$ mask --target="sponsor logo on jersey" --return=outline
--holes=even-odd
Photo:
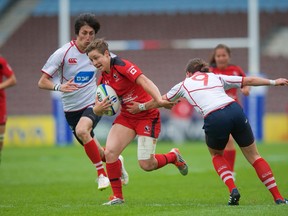
[[[94,75],[94,71],[82,71],[78,73],[77,74],[74,78],[74,82],[78,84],[83,84],[87,83],[92,79]]]
[[[77,64],[77,58],[69,58],[68,61],[69,64]]]

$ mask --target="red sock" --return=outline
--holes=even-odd
[[[98,176],[102,174],[105,176],[106,176],[106,173],[103,166],[98,148],[94,139],[91,140],[91,141],[85,144],[84,143],[84,148],[87,155],[91,161],[95,166],[98,174]]]
[[[110,182],[113,193],[113,195],[117,197],[118,198],[123,199],[122,189],[121,174],[121,163],[119,159],[115,162],[111,163],[106,163],[106,166],[107,172]]]
[[[283,198],[280,193],[279,191],[275,180],[271,169],[269,165],[263,158],[258,158],[253,164],[254,169],[255,169],[257,174],[259,178],[269,191],[270,191],[274,198],[274,200],[278,199],[282,199],[283,201]]]
[[[230,193],[234,187],[235,189],[236,187],[236,186],[233,179],[232,173],[230,167],[228,163],[224,158],[224,157],[220,155],[217,155],[212,158],[212,162],[216,171],[222,180],[226,185],[229,189]]]
[[[234,171],[234,167],[236,156],[236,150],[234,149],[232,150],[224,150],[223,157],[225,158],[229,165],[232,172]]]
[[[156,169],[158,169],[168,164],[168,163],[172,163],[176,160],[176,156],[175,153],[171,152],[170,152],[166,154],[156,154],[154,155],[158,163],[158,165]]]

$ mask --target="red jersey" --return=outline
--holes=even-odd
[[[126,117],[135,118],[153,118],[159,115],[158,109],[153,109],[140,112],[136,114],[132,114],[127,111],[127,106],[130,102],[135,101],[135,102],[144,103],[151,100],[152,98],[140,85],[136,84],[136,80],[143,72],[134,64],[124,59],[118,57],[114,57],[116,58],[111,58],[110,69],[110,73],[102,72],[101,76],[98,83],[103,83],[111,86],[115,91],[119,98],[121,102],[121,114]]]
[[[219,74],[231,76],[241,76],[245,77],[246,75],[243,70],[239,66],[235,65],[228,65],[228,67],[223,70],[216,67],[217,66],[212,66],[210,67],[210,71],[216,74]],[[226,91],[227,94],[238,102],[239,102],[238,96],[237,94],[237,90],[236,88],[232,88]]]
[[[181,102],[177,103],[171,110],[171,115],[175,117],[175,118],[184,119],[189,119],[191,118],[193,114],[194,108],[186,99],[181,99]]]
[[[0,83],[4,82],[3,81],[4,76],[5,77],[7,78],[13,75],[14,74],[11,68],[8,63],[4,58],[0,56]],[[0,89],[0,105],[5,104],[6,104],[6,98],[5,94],[4,89]]]

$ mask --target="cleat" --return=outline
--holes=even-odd
[[[188,167],[185,161],[180,154],[180,153],[179,149],[175,148],[174,148],[169,152],[173,152],[176,156],[176,161],[174,162],[175,166],[179,169],[180,173],[185,176],[186,175],[188,174]]]
[[[234,190],[233,188],[229,198],[228,205],[239,205],[240,194],[237,188],[234,188]]]
[[[101,173],[96,181],[98,184],[98,190],[102,191],[103,190],[109,187],[110,186],[110,182],[108,177],[107,177],[102,174]]]
[[[288,200],[286,199],[281,200],[283,199],[278,199],[274,201],[276,202],[275,203],[279,205],[280,204],[288,204]]]
[[[121,162],[121,174],[122,172],[121,179],[122,185],[127,185],[129,181],[129,176],[124,166],[124,159],[122,155],[121,156],[120,154],[119,159]]]
[[[112,197],[110,197],[110,201],[107,202],[102,204],[103,205],[120,205],[124,203],[124,200],[116,197],[114,196]]]

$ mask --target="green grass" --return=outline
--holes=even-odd
[[[154,216],[185,215],[265,215],[288,215],[288,205],[275,205],[270,194],[258,179],[254,170],[243,157],[239,149],[236,162],[237,184],[241,194],[240,206],[227,206],[229,193],[226,187],[219,178],[213,168],[207,148],[204,143],[188,143],[179,147],[189,166],[189,174],[183,178],[174,166],[169,165],[159,170],[151,172],[144,172],[139,168],[136,156],[136,144],[132,143],[123,153],[126,167],[130,175],[129,185],[123,188],[126,203],[121,206],[101,206],[106,201],[111,193],[111,188],[101,192],[97,190],[97,186],[95,182],[96,174],[94,168],[86,156],[81,146],[59,147],[4,148],[2,155],[2,162],[0,166],[0,216],[13,215],[29,216],[54,215],[99,215],[103,216],[110,215],[120,216],[125,215],[133,216],[150,215]],[[288,144],[268,145],[258,144],[260,153],[271,165],[279,188],[283,195],[288,197]],[[158,143],[156,152],[161,153],[168,152],[174,146],[169,143]]]

